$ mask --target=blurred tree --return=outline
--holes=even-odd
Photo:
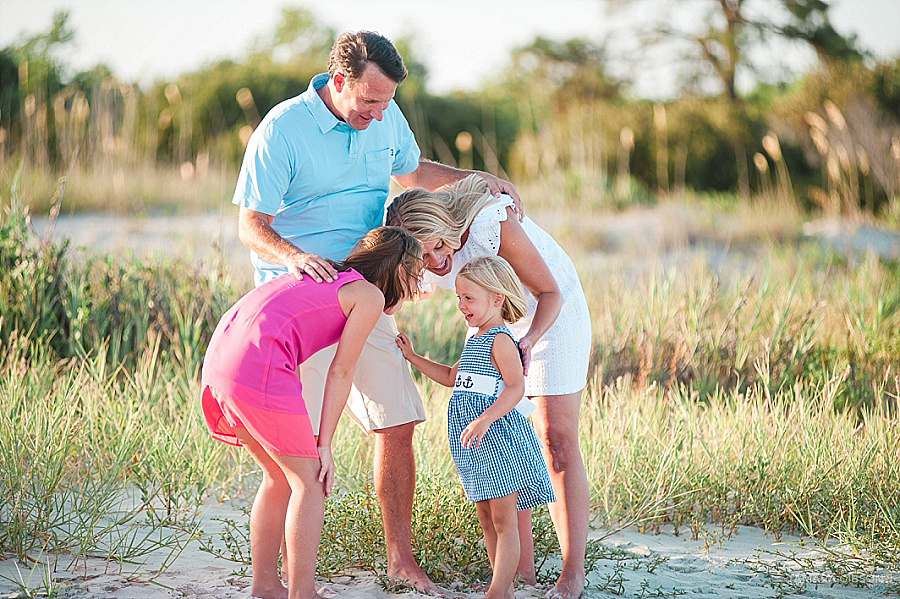
[[[325,70],[332,45],[337,35],[335,30],[322,24],[309,9],[298,7],[282,7],[279,21],[272,32],[259,37],[251,46],[248,62],[263,63],[267,61],[280,63],[306,64],[306,70],[316,68]]]
[[[468,93],[456,92],[445,96],[437,96],[425,93],[421,93],[411,98],[403,97],[398,99],[425,157],[449,164],[484,170],[504,175],[510,150],[518,134],[519,124],[514,101],[509,97],[490,97],[485,93]],[[471,139],[471,147],[462,146],[457,142],[461,134]]]
[[[113,73],[109,66],[105,64],[98,64],[87,70],[76,73],[69,83],[87,95],[89,95],[102,84],[102,82],[114,77]]]
[[[395,39],[391,40],[394,45],[402,57],[408,72],[408,76],[398,90],[397,94],[402,98],[411,98],[426,92],[428,77],[428,70],[426,65],[419,59],[418,54],[415,49],[416,43],[415,35],[406,35]]]
[[[22,43],[4,48],[0,54],[0,107],[4,129],[11,130],[10,143],[11,148],[24,134],[29,136],[30,157],[42,165],[55,162],[56,133],[53,127],[53,106],[50,100],[63,87],[62,80],[65,63],[58,57],[74,38],[74,31],[69,27],[67,11],[59,11],[54,14],[48,30],[25,39]]]
[[[490,97],[503,98],[511,106],[518,121],[518,135],[525,135],[516,144],[513,170],[517,176],[536,177],[543,171],[557,169],[565,171],[604,171],[608,146],[599,118],[601,104],[621,101],[625,83],[609,75],[607,50],[604,44],[581,38],[560,41],[537,37],[530,43],[515,49],[510,58],[510,63],[499,83],[484,92]]]
[[[606,48],[584,38],[578,38],[561,41],[550,40],[539,36],[532,42],[513,51],[505,85],[518,90],[538,89],[555,95],[559,93],[568,101],[580,101],[600,99],[613,99],[619,95],[623,87],[622,83],[613,79],[607,74],[606,63],[608,58]]]
[[[770,54],[762,62],[760,49],[779,42],[800,42],[814,50],[821,62],[862,59],[863,53],[858,49],[855,36],[843,36],[834,29],[828,16],[829,4],[823,0],[693,0],[680,2],[674,7],[664,5],[657,0],[626,3],[628,9],[641,11],[641,15],[651,15],[647,29],[636,33],[647,44],[683,42],[687,51],[686,59],[699,78],[703,79],[703,73],[711,74],[718,82],[722,94],[731,100],[738,100],[737,80],[742,70],[758,81],[772,73],[791,69],[787,64],[774,65]],[[603,0],[614,10],[626,7],[624,0]],[[696,18],[682,18],[696,14]]]
[[[837,61],[855,61],[863,58],[863,54],[858,46],[856,35],[843,36],[834,29],[828,16],[829,4],[823,0],[782,0],[791,18],[788,22],[780,26],[772,24],[774,32],[792,40],[804,41],[814,49],[820,61],[826,63]]]
[[[10,139],[10,133],[21,106],[21,100],[18,75],[19,71],[18,61],[11,48],[0,49],[0,126],[4,131],[4,140]]]
[[[64,69],[64,63],[56,56],[73,41],[75,35],[68,23],[68,11],[57,11],[53,16],[50,28],[46,32],[38,34],[26,39],[21,45],[12,47],[12,52],[20,66],[20,73],[19,77],[23,93],[27,94],[37,92],[55,92],[59,90]],[[26,63],[25,72],[22,72],[22,63]]]

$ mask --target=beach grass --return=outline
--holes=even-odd
[[[589,381],[582,403],[581,443],[590,482],[593,520],[600,531],[633,524],[647,531],[672,529],[713,546],[730,536],[739,524],[762,527],[776,537],[789,531],[821,543],[851,567],[900,568],[900,432],[896,426],[900,379],[900,265],[869,255],[842,255],[795,236],[782,218],[777,234],[768,235],[758,224],[735,243],[709,232],[704,238],[713,250],[675,259],[656,248],[634,269],[595,261],[596,255],[573,250],[591,308],[594,345]],[[248,503],[259,476],[245,453],[210,440],[199,411],[199,366],[217,318],[241,295],[225,273],[179,262],[141,263],[126,256],[70,261],[68,248],[34,239],[18,197],[7,198],[0,226],[0,464],[0,551],[27,564],[51,554],[72,569],[88,556],[102,556],[124,569],[136,569],[149,552],[167,556],[143,576],[152,578],[195,538],[229,556],[226,539],[199,526],[199,505],[210,496]],[[419,491],[414,524],[419,560],[435,579],[470,581],[487,575],[473,511],[458,489],[445,437],[447,390],[417,377],[429,418],[415,436]],[[347,568],[381,569],[381,536],[371,483],[372,442],[345,419],[335,441],[341,499],[329,503],[329,521],[319,563],[323,572],[334,576]],[[404,307],[398,321],[420,352],[449,363],[457,359],[464,333],[451,293]],[[540,553],[557,551],[545,515],[538,517]],[[589,249],[597,242],[573,229],[567,235]],[[722,211],[725,219],[760,209],[743,206]],[[691,235],[721,229],[701,220]],[[542,576],[553,577],[549,561]]]

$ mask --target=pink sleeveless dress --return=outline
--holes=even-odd
[[[202,407],[206,423],[214,438],[233,445],[241,445],[234,432],[235,428],[244,427],[267,451],[280,455],[318,457],[315,440],[296,369],[298,365],[320,349],[338,342],[346,321],[338,300],[338,291],[344,284],[364,278],[352,269],[338,274],[337,280],[331,283],[316,283],[309,277],[299,280],[292,274],[283,275],[249,292],[227,311],[218,323],[205,356],[202,372]]]

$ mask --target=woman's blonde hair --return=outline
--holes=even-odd
[[[477,257],[464,265],[457,276],[463,277],[489,292],[503,294],[505,298],[501,307],[501,316],[505,322],[514,323],[524,316],[526,312],[526,297],[521,282],[510,264],[500,256],[486,255]]]
[[[456,251],[460,248],[462,235],[469,227],[477,214],[485,207],[498,201],[490,192],[484,180],[478,174],[472,174],[457,182],[444,186],[433,192],[418,188],[409,189],[396,197],[387,209],[386,225],[400,226],[408,230],[421,242],[442,241]]]

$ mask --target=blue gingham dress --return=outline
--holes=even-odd
[[[502,497],[517,491],[517,510],[526,510],[555,499],[536,433],[521,413],[514,409],[492,423],[477,447],[464,448],[459,440],[462,430],[494,402],[503,388],[502,376],[493,365],[490,356],[495,337],[502,333],[514,338],[507,327],[500,326],[467,340],[460,359],[454,389],[448,407],[448,435],[451,452],[464,490],[468,499],[474,502]],[[480,379],[482,391],[487,380],[483,377],[493,378],[493,391],[489,394],[467,390],[478,386],[471,382]]]

